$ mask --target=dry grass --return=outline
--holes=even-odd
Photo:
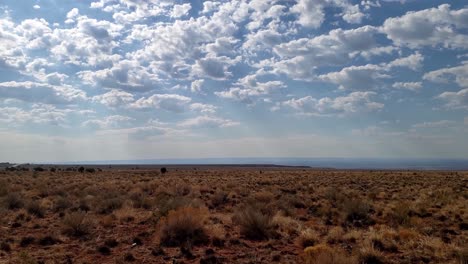
[[[277,168],[169,168],[167,173],[161,174],[158,169],[121,169],[106,168],[90,173],[57,167],[56,171],[0,171],[0,263],[124,263],[132,259],[136,263],[343,263],[441,263],[458,264],[467,262],[468,220],[468,172],[394,171],[350,171]]]
[[[207,211],[203,209],[188,207],[183,207],[176,210],[170,211],[167,217],[160,220],[160,243],[165,246],[177,246],[198,245],[207,243],[208,239],[204,225],[204,221],[207,216]]]

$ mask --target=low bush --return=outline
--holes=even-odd
[[[273,218],[271,214],[265,212],[255,204],[249,204],[245,206],[238,209],[233,218],[233,221],[240,226],[240,230],[241,234],[248,239],[255,240],[263,240],[268,239],[275,235],[273,220]]]
[[[88,235],[91,231],[93,227],[93,223],[91,219],[89,217],[87,213],[81,211],[77,211],[66,215],[63,220],[63,232],[68,235],[78,237]]]
[[[160,224],[160,236],[161,244],[165,246],[187,246],[208,243],[208,238],[203,223],[207,215],[207,210],[203,209],[188,207],[183,207],[176,210],[170,211],[167,217],[161,219]]]

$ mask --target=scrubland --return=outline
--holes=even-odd
[[[271,168],[185,167],[171,168],[164,175],[158,170],[106,169],[102,171],[10,171],[0,172],[0,263],[253,263],[468,263],[468,172],[412,171],[352,171],[285,168]]]

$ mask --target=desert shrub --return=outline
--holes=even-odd
[[[9,193],[4,199],[4,201],[5,207],[11,210],[18,209],[22,208],[24,206],[24,202],[20,194],[19,194],[15,192],[13,193]]]
[[[343,191],[338,188],[336,188],[330,187],[326,189],[324,194],[326,199],[329,200],[332,205],[336,207],[339,203],[341,203],[346,199],[344,195],[343,196]]]
[[[6,180],[2,179],[0,179],[0,197],[6,196],[8,194],[9,188],[9,184]]]
[[[218,190],[212,195],[211,200],[211,205],[214,207],[218,207],[224,204],[228,201],[228,195],[225,191],[219,190]]]
[[[353,264],[358,263],[354,259],[346,255],[343,251],[339,250],[333,249],[323,244],[319,244],[319,245],[308,247],[304,250],[304,263],[307,264]]]
[[[72,202],[66,197],[59,197],[55,202],[54,204],[54,208],[53,208],[55,212],[61,212],[71,207],[72,206]]]
[[[410,209],[410,205],[407,203],[399,203],[390,215],[390,221],[394,224],[398,226],[399,225],[408,226],[410,222],[410,214],[411,210]]]
[[[335,226],[328,231],[327,238],[327,242],[333,244],[333,243],[337,243],[343,240],[344,232],[343,228],[339,226]]]
[[[161,219],[160,224],[160,234],[161,244],[165,246],[181,246],[202,244],[206,243],[208,239],[203,223],[207,215],[207,210],[198,208],[187,207],[183,207],[174,211],[170,211],[167,217]]]
[[[319,235],[315,230],[311,229],[306,229],[302,231],[301,232],[298,238],[299,245],[303,248],[311,247],[315,245],[319,242]]]
[[[161,173],[163,174],[167,173],[167,169],[164,167],[163,166],[160,170]]]
[[[374,248],[374,246],[370,244],[367,244],[362,247],[359,251],[358,258],[358,262],[362,264],[378,264],[385,263],[383,254],[381,252]]]
[[[351,199],[344,202],[343,207],[346,222],[359,227],[362,226],[366,226],[372,224],[373,222],[370,216],[371,207],[370,204],[365,201],[358,199]]]
[[[155,203],[156,203],[157,210],[158,209],[156,214],[160,217],[167,216],[170,211],[175,210],[181,207],[187,206],[191,206],[191,200],[185,197],[174,196],[165,192],[162,192],[157,194]]]
[[[459,262],[459,264],[468,264],[468,248],[464,248],[466,249],[460,249],[456,252],[456,256]]]
[[[247,238],[253,240],[263,240],[268,239],[275,235],[274,226],[272,219],[273,219],[272,215],[263,211],[258,205],[251,203],[238,209],[233,218],[233,222],[239,225],[241,234]]]
[[[87,213],[81,211],[77,211],[66,215],[63,220],[63,232],[68,235],[77,237],[84,236],[90,233],[92,228],[93,228],[93,223],[91,219],[89,217]]]
[[[122,198],[120,197],[111,197],[113,198],[108,198],[100,201],[98,205],[98,213],[103,214],[109,214],[113,212],[115,210],[122,208],[123,202],[124,202]]]
[[[78,168],[78,172],[83,173],[85,170],[86,169],[82,166]]]
[[[48,170],[51,172],[56,172],[57,169],[54,167],[52,167]]]
[[[151,199],[148,196],[148,195],[142,192],[132,192],[129,197],[132,202],[134,208],[141,208],[149,210],[150,209],[153,207],[153,203]]]
[[[87,168],[84,170],[88,173],[94,173],[97,171],[93,168]]]
[[[32,201],[31,201],[27,204],[26,209],[28,213],[37,217],[42,218],[45,216],[46,209],[43,207],[39,201],[34,200]]]
[[[277,233],[283,237],[287,237],[296,236],[302,228],[302,227],[301,223],[291,217],[286,216],[281,212],[277,212],[274,216],[272,220],[274,226]]]

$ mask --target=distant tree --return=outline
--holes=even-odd
[[[45,171],[44,168],[40,167],[36,167],[35,166],[34,171],[39,172],[41,172]]]
[[[85,169],[82,165],[81,168],[80,166],[78,170],[81,174],[82,173],[86,170]]]
[[[50,168],[50,172],[56,172],[56,168],[52,167]]]
[[[167,170],[165,167],[162,167],[160,170],[161,173],[164,174],[168,171]]]
[[[86,171],[88,173],[95,173],[96,170],[93,168],[86,168],[85,172]]]

